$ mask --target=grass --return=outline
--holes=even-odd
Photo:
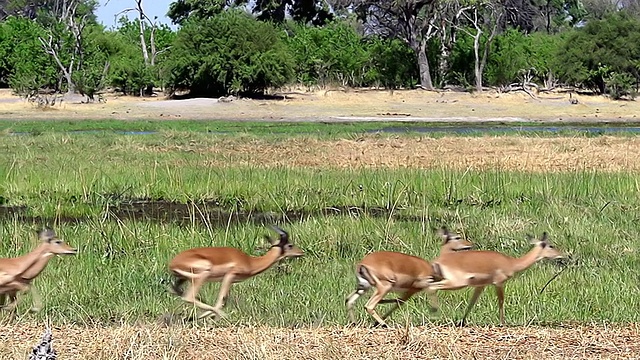
[[[127,133],[166,132],[194,132],[214,134],[293,137],[306,136],[329,138],[348,136],[355,134],[380,132],[417,134],[426,132],[432,136],[442,136],[456,134],[463,136],[472,136],[493,135],[509,133],[530,136],[570,135],[597,136],[607,133],[606,129],[615,129],[615,134],[627,136],[637,134],[636,128],[640,123],[629,122],[625,123],[609,123],[605,122],[590,124],[573,123],[569,122],[551,125],[537,122],[497,123],[478,121],[473,122],[433,123],[407,121],[355,122],[297,122],[285,121],[277,122],[255,121],[169,120],[134,120],[130,121],[114,120],[51,120],[47,121],[37,120],[0,120],[0,133],[26,133],[34,135],[67,132]],[[585,127],[604,130],[583,131]]]
[[[343,298],[355,288],[354,264],[366,254],[376,250],[402,251],[430,259],[437,255],[439,243],[434,230],[443,224],[465,235],[481,249],[497,250],[516,256],[530,249],[524,235],[548,232],[555,245],[572,255],[573,264],[540,295],[539,290],[559,269],[550,264],[539,263],[507,284],[505,301],[508,324],[555,324],[563,322],[637,322],[639,318],[637,263],[637,211],[639,206],[637,174],[629,172],[606,173],[588,170],[553,173],[534,173],[500,169],[467,171],[443,166],[425,169],[363,168],[329,168],[247,165],[222,153],[191,151],[195,148],[217,144],[202,134],[178,132],[138,138],[115,134],[47,134],[39,136],[0,137],[0,197],[5,206],[27,206],[26,214],[4,215],[0,224],[0,257],[22,255],[36,246],[34,228],[53,225],[60,235],[80,251],[76,257],[55,258],[35,283],[46,301],[42,313],[23,316],[59,323],[99,324],[153,322],[180,303],[166,291],[168,278],[167,263],[179,251],[198,246],[232,246],[259,255],[266,227],[246,216],[232,221],[214,221],[201,214],[211,209],[198,201],[210,200],[227,213],[269,212],[278,215],[304,210],[305,215],[282,225],[307,255],[299,259],[282,262],[265,273],[232,287],[226,310],[230,316],[217,325],[262,325],[295,327],[344,325],[347,321]],[[391,324],[451,324],[460,318],[470,293],[466,291],[440,292],[441,313],[429,314],[426,297],[420,295],[391,317]],[[161,199],[183,203],[196,202],[190,214],[165,214],[160,221],[152,213],[147,221],[114,217],[121,202],[136,198]],[[494,291],[485,292],[469,317],[470,324],[487,325],[499,322]],[[331,207],[358,206],[366,211],[341,215],[319,215],[312,210]],[[218,284],[210,284],[201,293],[205,302],[214,303]],[[202,162],[216,156],[227,166],[202,166]],[[359,319],[370,322],[363,309],[364,298],[357,305]],[[244,135],[228,140],[239,144],[257,139]],[[27,296],[18,311],[25,315],[31,299]],[[273,146],[286,146],[276,141]]]

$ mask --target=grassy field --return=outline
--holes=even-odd
[[[55,258],[35,283],[46,301],[42,312],[29,315],[30,295],[18,308],[20,322],[50,322],[73,332],[73,326],[96,327],[155,323],[181,303],[167,292],[167,261],[180,251],[197,246],[233,246],[255,255],[265,252],[262,237],[268,225],[275,222],[290,232],[294,243],[307,252],[304,257],[279,264],[263,274],[233,286],[227,305],[228,319],[205,322],[206,326],[230,327],[340,328],[348,323],[343,299],[355,288],[354,264],[370,251],[381,250],[403,251],[430,259],[438,254],[439,240],[434,231],[443,224],[465,236],[481,249],[497,250],[516,256],[530,249],[524,235],[548,232],[553,243],[572,257],[571,265],[540,294],[540,289],[561,268],[541,262],[506,285],[506,321],[512,325],[552,327],[561,324],[636,324],[640,319],[637,239],[640,235],[638,225],[640,152],[637,137],[532,136],[428,137],[421,135],[367,135],[342,128],[331,137],[269,135],[265,129],[221,135],[180,129],[145,128],[159,133],[136,137],[112,132],[68,134],[65,127],[32,135],[0,134],[0,257],[22,255],[36,246],[35,229],[48,224],[80,252],[76,257]],[[440,313],[430,314],[425,296],[417,296],[389,319],[392,326],[450,326],[461,317],[471,291],[440,292]],[[485,292],[468,319],[472,326],[489,326],[499,323],[494,291]],[[200,293],[205,302],[214,303],[218,285],[210,284]],[[357,316],[369,327],[362,298],[357,306]],[[97,123],[105,130],[109,123]]]

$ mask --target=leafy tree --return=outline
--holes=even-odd
[[[32,89],[45,88],[57,89],[59,80],[58,69],[52,58],[45,53],[38,39],[46,33],[45,29],[37,23],[21,17],[9,17],[6,21],[0,24],[1,34],[0,52],[4,51],[6,55],[1,59],[3,81],[8,83],[14,89],[20,92],[26,92]]]
[[[189,89],[192,95],[201,96],[217,96],[232,93],[260,93],[270,87],[282,86],[292,78],[294,65],[291,55],[281,37],[280,32],[273,25],[255,20],[249,15],[239,10],[230,10],[221,13],[210,19],[191,19],[179,31],[168,57],[164,72],[167,86],[171,89]]]
[[[180,25],[184,25],[188,19],[197,19],[202,20],[211,18],[219,14],[227,8],[235,4],[237,0],[176,0],[170,4],[167,14],[174,24]]]
[[[608,16],[602,20],[589,22],[585,27],[575,31],[569,36],[557,55],[560,73],[560,78],[568,83],[595,89],[599,94],[610,93],[608,84],[613,84],[616,90],[627,88],[637,88],[637,84],[640,79],[638,65],[640,58],[640,20],[624,12],[619,12]],[[631,82],[624,87],[622,82]]]
[[[335,22],[323,27],[313,27],[293,24],[289,26],[288,33],[293,35],[286,38],[287,45],[294,56],[295,70],[298,82],[306,84],[318,84],[325,85],[329,83],[339,83],[345,86],[360,86],[364,84],[366,71],[370,57],[361,36],[348,24],[341,22]]]
[[[557,65],[554,59],[562,43],[563,38],[559,35],[549,35],[542,33],[525,34],[515,29],[511,29],[496,37],[495,45],[490,57],[486,72],[486,78],[489,83],[495,85],[506,85],[518,81],[522,72],[531,72],[533,76],[532,80],[537,83],[547,83],[557,75]],[[545,87],[552,87],[551,82]]]
[[[405,0],[401,1],[393,0],[333,0],[337,9],[352,8],[361,20],[365,22],[368,32],[387,38],[393,38],[403,40],[415,53],[420,75],[420,83],[423,88],[430,90],[434,88],[427,50],[429,41],[437,34],[436,15],[436,6],[438,2],[434,0]]]

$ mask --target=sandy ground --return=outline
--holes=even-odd
[[[167,100],[162,95],[150,98],[140,98],[107,94],[105,103],[80,104],[78,97],[62,102],[47,110],[42,110],[12,94],[10,90],[2,89],[0,93],[0,119],[205,119],[238,120],[303,121],[366,121],[387,120],[410,121],[491,121],[507,122],[520,121],[604,121],[627,122],[640,121],[640,101],[615,101],[599,96],[574,96],[580,103],[571,105],[567,93],[540,94],[535,99],[523,93],[502,94],[494,92],[475,94],[452,92],[428,92],[420,90],[323,90],[311,92],[289,91],[278,93],[286,97],[281,100],[262,100],[242,99],[229,102],[221,102],[216,99]]]
[[[380,329],[361,327],[306,328],[298,329],[259,327],[233,327],[227,328],[176,326],[168,328],[156,325],[131,326],[124,325],[109,327],[73,326],[53,327],[53,346],[58,354],[58,359],[303,359],[635,359],[640,358],[640,333],[637,325],[613,326],[566,325],[558,327],[471,327],[463,328],[439,326]],[[46,325],[33,323],[20,323],[0,326],[0,358],[5,359],[25,359],[33,346],[39,342]]]

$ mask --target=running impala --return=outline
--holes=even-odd
[[[175,279],[172,285],[172,292],[179,296],[185,301],[205,311],[197,319],[201,319],[215,314],[217,319],[225,316],[223,308],[232,284],[240,282],[263,272],[283,258],[294,257],[300,257],[304,252],[292,244],[286,231],[274,226],[274,230],[279,234],[279,240],[274,242],[267,236],[272,246],[265,255],[257,257],[250,256],[238,249],[229,247],[207,247],[190,249],[180,253],[169,262],[169,269]],[[211,306],[198,300],[197,296],[202,285],[207,282],[221,282],[220,288],[216,304]],[[186,291],[182,288],[185,282],[190,283]]]
[[[504,326],[504,290],[505,282],[512,278],[515,274],[527,269],[540,260],[545,259],[553,259],[564,258],[563,254],[550,243],[546,232],[544,232],[540,240],[528,236],[533,248],[521,258],[514,258],[498,252],[477,250],[445,254],[434,260],[434,266],[438,267],[443,279],[432,284],[432,288],[438,290],[455,290],[467,287],[474,287],[474,291],[459,325],[464,326],[467,316],[486,286],[493,285],[496,289],[499,310],[500,322]]]
[[[50,229],[46,229],[38,232],[38,236],[42,243],[29,253],[21,257],[0,259],[0,305],[4,305],[7,299],[7,297],[10,303],[3,308],[12,312],[17,306],[19,294],[31,291],[34,303],[31,311],[36,312],[40,310],[42,306],[41,298],[37,290],[31,283],[44,269],[47,265],[50,259],[55,255],[72,255],[76,254],[76,250],[67,245],[63,240],[59,239],[54,231]]]
[[[370,289],[375,287],[375,291],[365,305],[365,309],[376,321],[378,325],[386,326],[385,319],[401,305],[405,303],[410,297],[425,289],[431,299],[432,309],[436,309],[433,304],[437,301],[434,290],[430,289],[433,282],[437,280],[441,280],[441,276],[431,263],[421,258],[403,253],[386,251],[377,251],[366,256],[356,265],[356,273],[357,285],[356,290],[349,295],[346,300],[347,311],[351,322],[355,324],[355,317],[353,311],[353,307],[357,299]],[[447,254],[470,249],[472,244],[455,233],[451,233],[444,227],[439,230],[439,235],[443,238],[440,253]],[[393,307],[381,318],[375,310],[377,304],[394,303]],[[382,299],[390,292],[399,292],[403,294],[398,299]]]

